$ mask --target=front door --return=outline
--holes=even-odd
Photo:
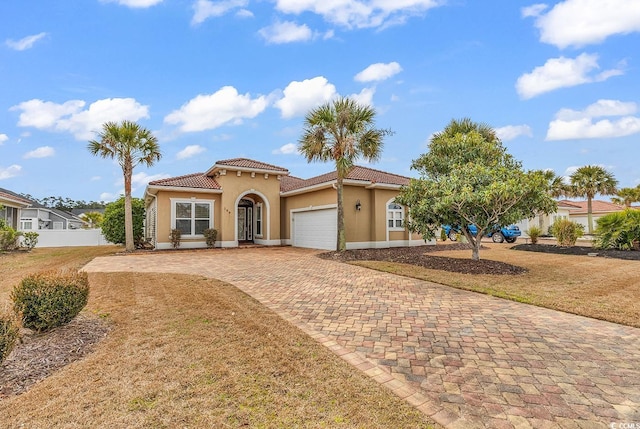
[[[237,237],[238,241],[253,241],[253,204],[251,201],[242,199],[239,205],[237,213],[238,225]]]

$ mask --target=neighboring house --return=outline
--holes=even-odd
[[[39,230],[60,230],[79,229],[83,227],[84,221],[76,216],[68,212],[52,208],[46,207],[36,202],[31,202],[30,207],[22,209],[20,221],[20,230],[24,231]]]
[[[575,201],[563,200],[558,203],[562,203],[566,204],[569,210],[569,219],[584,226],[586,232],[588,229],[588,216],[587,201]],[[624,205],[620,205],[605,201],[597,200],[592,200],[592,215],[594,231],[597,225],[596,220],[603,216],[611,213],[623,211],[626,207]]]
[[[14,229],[19,229],[20,226],[21,210],[31,205],[31,201],[11,191],[1,188],[0,189],[0,219],[4,220],[6,224]]]
[[[279,245],[335,250],[337,238],[337,197],[335,172],[307,179],[290,176],[286,168],[244,158],[217,161],[208,171],[149,182],[145,194],[146,216],[145,235],[157,249],[172,248],[169,236],[171,229],[179,229],[182,234],[180,248],[206,247],[202,231],[214,227],[218,232],[216,247],[236,247],[244,243]],[[409,183],[409,178],[356,165],[344,181],[344,212],[347,248],[378,248],[426,244],[419,235],[410,233],[404,226],[406,209],[393,202],[401,186]]]
[[[540,215],[530,219],[521,221],[517,224],[525,234],[528,229],[533,226],[539,227],[544,234],[548,233],[549,227],[558,219],[564,218],[583,225],[586,232],[588,229],[587,201],[578,201],[562,200],[558,202],[558,208],[556,212],[549,215]],[[594,230],[596,226],[596,220],[607,214],[624,210],[625,206],[599,200],[592,200],[592,214]]]

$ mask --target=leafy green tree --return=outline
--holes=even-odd
[[[617,204],[623,205],[628,208],[631,207],[632,203],[640,201],[640,185],[634,188],[621,188],[616,191],[616,196],[611,198],[611,201]]]
[[[344,221],[343,192],[343,181],[358,159],[369,161],[377,161],[381,155],[384,137],[393,133],[389,130],[375,128],[375,109],[369,106],[360,105],[352,99],[346,98],[340,98],[312,110],[305,117],[303,134],[299,142],[299,151],[306,157],[307,161],[334,162],[337,173],[337,251],[346,251],[346,241]]]
[[[412,162],[412,168],[420,173],[420,178],[411,180],[410,184],[402,189],[395,201],[409,208],[408,229],[422,234],[425,239],[433,238],[436,230],[443,224],[459,225],[468,242],[472,245],[472,258],[478,261],[482,237],[498,225],[503,226],[533,217],[536,213],[552,213],[558,208],[555,201],[549,194],[549,179],[543,171],[524,171],[520,163],[508,154],[493,130],[486,125],[474,123],[467,119],[460,121],[454,120],[441,132],[434,135],[430,142],[428,152]],[[472,224],[476,225],[478,231],[475,237],[470,234],[468,228]]]
[[[588,234],[593,234],[592,201],[597,194],[608,195],[616,194],[616,189],[618,182],[611,173],[601,166],[588,165],[578,168],[570,177],[570,193],[575,197],[587,197]]]
[[[161,159],[161,153],[155,136],[147,129],[134,122],[125,120],[120,123],[108,122],[104,124],[98,140],[89,141],[88,150],[94,155],[117,160],[123,171],[125,196],[125,209],[126,251],[134,251],[134,237],[132,215],[131,181],[134,168],[139,164],[143,164],[149,167]]]
[[[107,204],[102,225],[102,232],[105,238],[110,242],[117,244],[123,244],[126,242],[125,221],[125,198],[122,197],[114,202]],[[135,243],[140,243],[144,235],[143,229],[143,225],[145,214],[144,200],[137,198],[131,198],[132,215],[133,237]]]

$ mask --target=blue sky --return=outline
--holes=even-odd
[[[382,160],[370,167],[414,177],[410,162],[426,151],[429,137],[455,118],[467,117],[496,127],[507,149],[529,169],[550,169],[565,176],[581,165],[604,165],[624,187],[640,185],[640,2],[628,0],[568,0],[544,3],[512,1],[432,0],[87,0],[81,2],[40,0],[3,0],[0,4],[0,187],[37,197],[62,196],[74,199],[111,201],[124,190],[119,165],[90,155],[85,146],[106,121],[135,120],[156,134],[164,158],[152,168],[138,167],[134,173],[134,196],[142,196],[148,180],[206,171],[216,160],[247,157],[289,168],[292,175],[306,178],[332,170],[331,164],[308,164],[295,150],[306,111],[339,95],[352,96],[377,108],[377,126],[395,131],[385,142]]]

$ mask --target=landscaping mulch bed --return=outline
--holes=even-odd
[[[358,261],[385,261],[415,265],[426,268],[466,274],[518,275],[527,272],[525,268],[498,261],[482,259],[476,261],[471,259],[471,253],[468,258],[455,258],[436,256],[432,253],[449,250],[467,250],[471,252],[471,246],[467,244],[456,243],[444,245],[390,248],[386,249],[371,249],[349,250],[342,252],[330,252],[317,255],[322,258],[345,262]]]
[[[598,249],[588,246],[578,246],[564,247],[556,245],[544,244],[519,244],[512,247],[512,249],[516,250],[537,252],[567,255],[582,255],[587,256],[591,253],[593,256],[629,260],[640,260],[640,251],[629,250],[629,251],[606,249]]]
[[[105,338],[110,329],[109,323],[101,319],[80,315],[67,324],[45,333],[39,333],[30,332],[23,334],[21,341],[7,358],[0,366],[0,400],[6,397],[19,394],[27,390],[37,382],[44,379],[55,371],[91,353],[98,342]]]

